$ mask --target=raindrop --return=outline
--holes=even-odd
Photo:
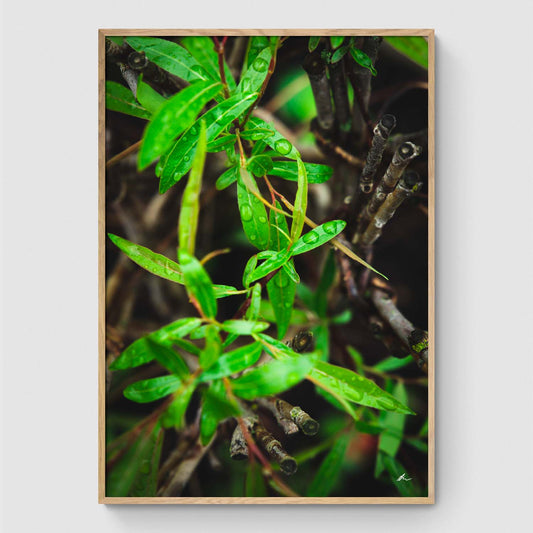
[[[259,217],[259,222],[263,224],[265,224],[267,221],[266,217],[262,216]]]
[[[388,409],[389,410],[394,408],[394,403],[391,399],[387,398],[378,398],[377,401],[378,405],[384,409]]]
[[[247,221],[248,221],[252,220],[253,216],[253,212],[250,205],[248,204],[243,204],[240,208],[240,212],[242,220]]]
[[[308,244],[312,244],[316,243],[319,239],[319,238],[315,232],[313,231],[311,231],[309,232],[303,236],[303,241]]]
[[[275,142],[275,150],[282,155],[286,155],[290,153],[292,149],[292,144],[288,141],[284,139],[281,139]]]
[[[329,234],[337,234],[341,226],[341,222],[334,220],[333,221],[329,221],[324,224],[323,227],[324,231]]]
[[[267,70],[268,66],[268,62],[261,58],[257,58],[254,62],[253,65],[254,69],[259,72],[263,72]]]

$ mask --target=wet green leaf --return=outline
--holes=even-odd
[[[308,48],[309,52],[313,52],[317,47],[320,41],[321,37],[319,36],[311,36],[309,39],[308,44]]]
[[[247,70],[242,76],[238,86],[237,87],[236,92],[245,95],[251,93],[258,93],[260,90],[267,76],[269,67],[272,58],[272,54],[270,47],[266,47],[258,53],[253,62],[249,63]]]
[[[204,350],[200,353],[200,366],[204,369],[210,368],[219,358],[222,352],[222,342],[218,331],[218,327],[212,324],[208,324],[206,327],[205,346]]]
[[[322,497],[329,496],[331,492],[335,487],[341,477],[344,459],[351,437],[348,433],[343,433],[334,443],[326,456],[314,478],[307,492],[307,497]]]
[[[398,400],[393,396],[377,386],[374,382],[347,369],[324,362],[320,361],[311,371],[310,376],[315,380],[345,399],[358,404],[383,410],[407,414],[415,414],[411,409]]]
[[[291,255],[289,250],[281,250],[281,251],[274,253],[270,258],[265,261],[258,267],[255,270],[248,279],[249,283],[259,280],[281,267],[290,259]]]
[[[222,330],[227,332],[239,335],[250,335],[255,333],[259,333],[265,330],[270,326],[268,323],[264,322],[248,320],[228,320],[223,322],[221,326]]]
[[[179,250],[179,257],[185,284],[189,293],[198,303],[207,318],[215,318],[217,310],[217,305],[213,289],[213,285],[206,271],[197,259],[184,250]]]
[[[210,78],[216,81],[221,81],[218,59],[218,55],[215,49],[213,40],[209,37],[205,36],[191,36],[182,38],[181,43],[206,71]],[[233,76],[226,62],[224,62],[224,68],[226,80],[230,93],[234,90],[236,86]]]
[[[404,358],[388,357],[381,361],[372,368],[380,372],[389,372],[397,370],[406,366],[410,364],[414,361],[413,357],[410,355]]]
[[[125,239],[109,233],[108,235],[112,242],[128,256],[133,261],[143,268],[158,276],[171,281],[182,284],[184,283],[183,274],[179,265],[162,255],[156,253],[145,247],[133,243]]]
[[[140,104],[144,107],[152,114],[156,114],[159,110],[167,101],[167,99],[157,92],[151,86],[146,83],[142,81],[140,76],[138,83],[136,97]]]
[[[361,50],[353,46],[350,48],[350,52],[355,62],[361,66],[365,68],[369,69],[373,76],[377,76],[377,72],[373,65],[371,60],[368,55]]]
[[[299,151],[284,137],[275,129],[273,125],[261,119],[251,116],[248,122],[250,128],[258,128],[267,129],[273,132],[272,136],[265,137],[264,141],[281,156],[296,160],[301,158]]]
[[[220,152],[225,150],[229,146],[235,143],[237,138],[235,134],[226,134],[222,135],[213,141],[207,144],[207,152],[214,153]]]
[[[249,320],[254,321],[258,319],[260,311],[261,299],[262,288],[260,283],[256,283],[252,289],[251,294],[250,306],[246,312],[246,319]]]
[[[273,131],[269,129],[265,128],[249,128],[239,133],[242,139],[257,141],[261,140],[265,138],[273,135]]]
[[[253,254],[255,255],[251,256],[246,265],[243,274],[242,282],[244,287],[248,288],[250,285],[249,279],[251,275],[257,266],[258,258],[257,254]]]
[[[231,185],[237,181],[239,170],[239,166],[232,166],[223,173],[219,177],[216,182],[216,186],[217,190],[223,190]]]
[[[394,458],[401,444],[403,436],[403,432],[407,415],[393,412],[385,412],[380,417],[380,423],[385,429],[381,434],[379,440],[378,449]],[[402,404],[407,405],[408,401],[407,392],[403,383],[397,383],[392,391],[392,395]]]
[[[110,110],[119,112],[134,116],[139,118],[148,119],[151,117],[151,113],[136,100],[130,89],[118,83],[111,81],[106,81],[106,108]]]
[[[111,469],[106,480],[106,497],[112,497],[144,496],[149,497],[156,496],[158,470],[164,432],[160,424],[156,422],[155,426],[148,426],[140,435]]]
[[[343,42],[344,42],[345,38],[344,36],[331,36],[330,39],[331,47],[334,49],[338,48]]]
[[[192,381],[186,384],[185,384],[175,393],[173,402],[170,405],[161,418],[162,425],[166,428],[174,427],[180,429],[184,424],[184,416],[197,383]]]
[[[332,64],[338,63],[346,54],[349,50],[349,46],[344,46],[340,48],[339,48],[331,55],[330,62]]]
[[[388,37],[384,37],[386,41],[400,52],[408,57],[413,61],[426,69],[428,68],[428,44],[424,37],[414,36],[392,36]]]
[[[198,140],[200,121],[204,120],[207,126],[206,137],[208,143],[212,141],[226,129],[232,121],[246,111],[253,104],[254,94],[244,97],[237,95],[225,100],[204,114],[185,132],[164,157],[164,165],[161,170],[160,192],[163,193],[176,183],[187,173],[191,166]]]
[[[311,230],[302,236],[291,248],[291,256],[292,256],[307,252],[322,245],[335,237],[344,230],[347,222],[340,220],[331,220]]]
[[[259,55],[264,49],[270,47],[270,43],[268,37],[264,36],[254,36],[249,38],[246,55],[241,75],[245,75],[245,74],[248,69]]]
[[[290,181],[298,181],[298,164],[294,161],[274,161],[271,169],[269,170],[268,175],[274,175]],[[307,174],[308,183],[323,183],[329,180],[333,173],[333,169],[327,165],[308,163],[303,163]]]
[[[218,285],[214,284],[213,287],[215,298],[219,299],[220,298],[241,294],[241,291],[240,291],[234,287],[230,286],[222,285]]]
[[[203,397],[200,424],[200,432],[201,442],[204,446],[207,445],[215,433],[218,425],[222,421],[228,418],[239,415],[240,411],[238,407],[228,399],[227,394],[222,381],[216,381],[204,392]]]
[[[145,168],[170,148],[174,139],[192,125],[196,118],[207,102],[213,98],[221,89],[221,83],[197,82],[182,90],[163,104],[153,116],[144,133],[138,163],[140,171]]]
[[[273,361],[254,369],[240,377],[232,381],[232,388],[235,394],[242,398],[250,400],[263,396],[278,394],[294,386],[298,383],[303,380],[317,362],[316,356],[308,355],[301,355],[300,357],[282,360]]]
[[[247,163],[247,167],[254,176],[259,177],[264,176],[269,173],[272,167],[273,163],[271,158],[267,155],[256,155],[249,159]]]
[[[298,186],[294,203],[293,217],[291,227],[290,240],[295,243],[299,238],[302,232],[304,226],[307,207],[308,184],[305,166],[301,159],[297,159],[298,175]]]
[[[229,376],[240,372],[256,363],[261,356],[262,348],[259,342],[254,343],[244,346],[232,351],[223,354],[209,369],[204,371],[199,377],[199,381],[204,382]]]
[[[183,47],[170,41],[163,39],[151,37],[129,37],[125,39],[129,45],[137,51],[145,53],[148,59],[163,69],[186,81],[191,82],[199,80],[211,80],[205,68]]]
[[[171,348],[155,342],[149,336],[145,339],[151,351],[157,361],[169,371],[177,376],[182,380],[186,379],[190,373],[187,365],[180,355]]]
[[[356,350],[352,347],[347,345],[347,349],[355,364],[356,369],[358,373],[364,376],[365,375],[364,366],[364,361],[362,356],[360,352]]]
[[[329,338],[330,338],[328,326],[324,324],[320,324],[312,329],[314,339],[314,343],[315,349],[320,353],[322,361],[327,361],[329,358]]]
[[[237,189],[239,210],[244,231],[251,244],[262,250],[268,248],[269,236],[269,228],[266,210],[264,204],[252,193],[261,194],[253,177],[249,174],[247,170],[241,167],[238,174],[237,183]]]
[[[206,129],[205,122],[202,121],[200,125],[200,132],[198,144],[188,181],[183,193],[178,227],[179,249],[184,251],[193,256],[195,252],[195,246],[199,212],[200,208],[199,201],[202,183],[202,178],[206,154]]]
[[[163,377],[152,378],[136,382],[126,387],[123,392],[124,396],[129,399],[138,403],[148,403],[162,398],[179,389],[182,383],[182,379],[175,375],[161,376]]]

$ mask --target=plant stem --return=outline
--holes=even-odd
[[[227,40],[227,36],[222,38],[222,40],[215,36],[213,39],[215,43],[215,49],[218,55],[218,63],[220,76],[222,84],[223,84],[224,96],[226,99],[230,97],[230,94],[227,82],[224,65],[224,54],[225,44]]]
[[[106,168],[109,168],[117,163],[132,153],[134,153],[141,147],[142,140],[140,140],[135,143],[119,153],[109,159],[106,163]]]

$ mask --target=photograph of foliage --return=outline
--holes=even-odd
[[[105,498],[284,498],[428,497],[432,480],[430,473],[431,425],[428,333],[432,290],[428,285],[428,227],[432,215],[428,141],[428,56],[428,38],[420,35],[272,36],[233,31],[227,36],[112,33],[102,32],[105,73],[104,161],[105,229],[101,237],[105,260],[105,358],[102,362]]]

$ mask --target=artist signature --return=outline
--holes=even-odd
[[[406,473],[401,474],[396,480],[397,481],[409,481],[413,478],[408,478],[406,475]]]

